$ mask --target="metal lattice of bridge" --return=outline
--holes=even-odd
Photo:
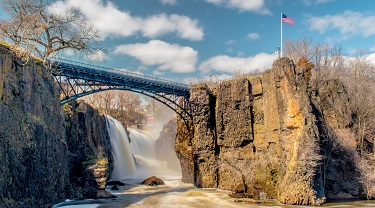
[[[191,117],[189,110],[189,105],[190,87],[185,84],[138,74],[126,71],[102,67],[70,61],[62,59],[56,59],[52,65],[52,74],[57,82],[63,95],[61,98],[61,106],[78,98],[101,91],[112,90],[127,90],[142,94],[157,100],[161,102],[173,110],[183,118]]]

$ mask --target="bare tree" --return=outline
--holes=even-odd
[[[319,78],[313,81],[323,81],[329,79],[338,79],[342,75],[342,71],[345,67],[345,63],[342,54],[342,48],[338,46],[332,46],[328,44],[320,43],[316,43],[310,38],[304,38],[295,41],[291,40],[285,41],[285,55],[296,63],[301,59],[303,59],[308,62],[314,64],[313,73],[313,78]]]
[[[367,148],[366,141],[373,142],[368,138],[372,136],[369,134],[375,126],[375,107],[374,105],[375,99],[373,95],[375,87],[375,82],[374,78],[375,74],[375,67],[370,61],[364,50],[358,50],[354,58],[349,62],[349,66],[345,80],[349,93],[351,99],[350,106],[354,116],[355,131],[357,136],[358,148],[360,154],[363,154]]]
[[[141,104],[142,100],[138,94],[129,91],[115,90],[109,90],[107,91],[99,92],[92,95],[84,98],[86,101],[100,111],[101,113],[112,116],[123,123],[130,124],[137,124],[141,123],[145,116],[143,111],[141,108]]]
[[[169,120],[172,119],[175,114],[175,112],[173,111],[168,107],[164,104],[152,98],[148,97],[145,96],[144,99],[149,103],[146,105],[146,109],[147,113],[155,115],[154,116],[155,122],[162,123],[164,123]]]
[[[295,62],[297,62],[300,58],[304,57],[307,61],[311,62],[314,60],[312,60],[316,54],[316,48],[314,47],[314,43],[312,39],[310,38],[306,38],[306,37],[296,41],[290,40],[286,40],[285,43],[285,47],[284,52],[285,56],[291,59]]]
[[[349,106],[353,115],[349,115],[351,120],[349,123],[353,123],[352,130],[356,135],[357,147],[360,154],[371,151],[371,146],[375,157],[375,152],[374,148],[375,140],[375,113],[374,98],[373,93],[375,89],[375,68],[368,58],[367,52],[359,49],[353,57],[347,57],[343,56],[341,47],[333,47],[327,44],[316,44],[310,39],[305,38],[297,41],[286,41],[285,51],[287,56],[295,61],[300,60],[306,60],[314,64],[311,83],[317,89],[324,85],[329,80],[333,79],[341,81],[344,84],[349,96]],[[346,114],[342,119],[348,119]]]
[[[100,112],[104,114],[109,115],[110,109],[112,105],[112,100],[116,99],[115,98],[115,94],[114,91],[108,90],[110,91],[106,91],[95,93],[90,96],[85,97],[85,100],[95,108],[99,110]]]
[[[89,23],[85,19],[81,13],[76,9],[71,8],[59,13],[53,10],[48,0],[2,0],[2,6],[4,11],[8,13],[10,19],[1,21],[0,28],[0,33],[17,48],[20,52],[19,56],[27,62],[31,54],[40,59],[45,63],[47,59],[65,49],[73,49],[85,52],[92,52],[96,50],[95,45],[99,39],[98,31]]]

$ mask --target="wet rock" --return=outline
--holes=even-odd
[[[125,183],[124,183],[120,181],[110,181],[106,183],[108,184],[106,185],[114,185],[121,186],[125,186]]]
[[[119,190],[118,186],[117,185],[113,185],[111,189],[112,190]]]
[[[107,191],[103,190],[98,190],[100,191],[97,191],[95,199],[96,198],[117,198],[117,196],[113,195]]]
[[[165,184],[163,180],[154,176],[152,176],[144,180],[141,184],[144,185],[150,186],[163,185]]]
[[[235,193],[246,193],[247,189],[247,185],[243,183],[241,183],[237,185],[233,191]]]
[[[244,193],[237,193],[233,192],[227,195],[232,198],[252,198],[252,196],[248,194]]]
[[[248,198],[241,198],[239,199],[235,199],[234,202],[246,203],[257,204],[264,202],[263,200],[259,200]]]

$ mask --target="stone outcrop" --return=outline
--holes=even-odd
[[[105,191],[107,178],[112,170],[111,163],[112,165],[113,160],[111,152],[110,139],[107,129],[105,117],[89,105],[81,101],[64,105],[65,117],[65,136],[67,141],[69,177],[74,191],[73,198],[104,198],[113,197],[109,192]]]
[[[141,183],[142,185],[151,186],[163,185],[165,184],[163,180],[157,177],[153,176],[150,177],[146,179],[142,182]]]
[[[110,149],[108,135],[103,117],[98,115],[97,111],[85,105],[80,103],[71,107],[67,106],[70,115],[64,115],[59,99],[60,94],[51,74],[40,64],[32,61],[25,65],[15,59],[7,48],[0,46],[0,53],[0,170],[1,174],[0,181],[0,207],[49,207],[68,198],[103,197],[109,197],[108,193],[104,191],[108,167],[112,160],[109,153]]]
[[[241,184],[246,187],[250,196],[262,193],[288,204],[320,205],[325,199],[322,176],[320,171],[322,158],[319,140],[319,131],[316,118],[310,96],[308,84],[305,74],[309,70],[296,68],[292,61],[284,57],[274,62],[272,69],[266,71],[259,77],[239,78],[221,83],[212,90],[205,84],[199,84],[192,87],[190,101],[192,111],[193,121],[187,128],[181,120],[176,141],[176,150],[180,159],[184,182],[191,182],[200,187],[214,187],[234,191]]]

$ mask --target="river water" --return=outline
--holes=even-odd
[[[268,207],[279,208],[289,208],[310,207],[308,206],[295,206],[282,204],[275,200],[264,201],[257,204],[251,203],[237,202],[228,196],[229,192],[216,189],[199,189],[190,184],[181,183],[181,173],[174,170],[168,170],[165,162],[156,160],[155,152],[153,145],[158,135],[151,136],[133,129],[129,129],[130,133],[130,140],[126,135],[125,131],[120,123],[111,117],[107,117],[107,122],[110,135],[114,158],[114,170],[109,180],[118,180],[127,184],[124,186],[119,186],[119,190],[113,191],[108,186],[107,190],[118,197],[113,199],[87,200],[70,200],[53,206],[53,208],[63,207],[64,208],[122,208],[126,207],[133,208],[212,208],[220,207],[225,208],[263,208]],[[348,208],[349,207],[375,207],[375,201],[349,201],[337,203],[327,203],[322,207]],[[146,186],[140,185],[142,180],[153,175],[159,177],[165,181],[165,185],[159,186]]]
[[[166,185],[160,186],[145,186],[137,184],[140,181],[132,180],[125,180],[127,186],[120,187],[118,191],[107,190],[118,197],[114,199],[93,200],[73,201],[64,202],[54,207],[73,208],[122,208],[126,207],[133,208],[215,208],[219,207],[224,208],[264,208],[268,207],[279,208],[289,208],[312,207],[310,206],[299,206],[285,205],[280,203],[275,200],[266,201],[258,204],[253,204],[237,202],[234,202],[234,199],[228,196],[229,192],[215,189],[199,189],[190,184],[183,183],[178,180],[165,180]],[[375,207],[375,201],[353,201],[349,202],[331,203],[327,203],[322,207],[348,208],[371,207]]]

